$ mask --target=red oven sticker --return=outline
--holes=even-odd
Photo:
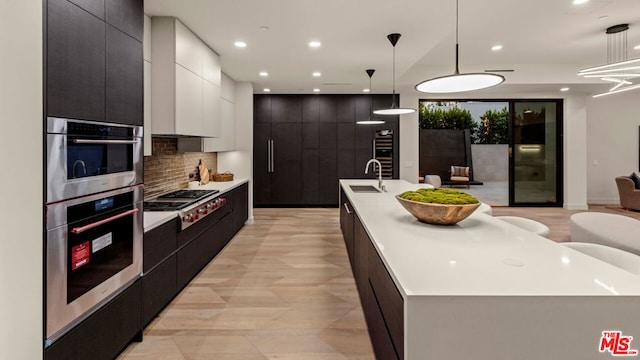
[[[75,270],[89,263],[90,259],[90,241],[84,242],[71,248],[71,271]]]

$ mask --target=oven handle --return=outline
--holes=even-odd
[[[80,234],[88,230],[102,225],[124,217],[130,215],[135,214],[140,211],[137,207],[133,209],[129,210],[119,214],[87,225],[80,227],[73,228],[71,231],[74,234]]]
[[[73,143],[80,144],[137,144],[139,140],[101,140],[81,139],[73,139]]]

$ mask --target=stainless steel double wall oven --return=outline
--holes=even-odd
[[[124,289],[142,273],[143,199],[143,156],[142,127],[126,125],[49,117],[47,121],[47,189],[46,222],[46,339],[51,343]]]

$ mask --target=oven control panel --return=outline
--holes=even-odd
[[[182,229],[184,229],[187,227],[220,209],[225,206],[227,202],[226,198],[220,197],[203,203],[197,206],[186,211],[181,215]]]

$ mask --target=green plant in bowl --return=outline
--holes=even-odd
[[[454,224],[466,218],[478,208],[480,203],[476,198],[471,195],[452,189],[431,189],[424,188],[414,191],[407,191],[395,197],[402,205],[405,209],[421,221],[432,224],[449,225]]]

